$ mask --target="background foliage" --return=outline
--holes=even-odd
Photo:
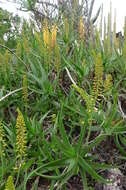
[[[6,11],[0,10],[0,16],[2,28],[0,32],[1,39],[0,50],[0,119],[0,189],[14,189],[18,190],[33,189],[37,189],[45,184],[47,189],[69,189],[69,185],[75,176],[81,180],[80,184],[82,189],[93,189],[94,185],[94,181],[103,184],[109,184],[110,180],[104,177],[105,171],[115,168],[121,168],[122,158],[125,160],[126,133],[125,118],[125,102],[126,54],[125,36],[126,23],[124,27],[124,38],[116,35],[116,18],[112,29],[111,9],[108,18],[108,22],[104,24],[104,41],[101,36],[102,23],[99,28],[95,26],[91,14],[94,2],[92,1],[88,10],[87,15],[76,12],[81,5],[78,3],[65,5],[71,6],[73,17],[68,17],[69,13],[60,12],[59,5],[57,14],[60,19],[60,25],[58,19],[54,18],[50,21],[51,18],[44,16],[40,31],[32,21],[30,24],[24,21],[23,26],[18,28],[11,29],[13,20],[16,27],[20,26],[19,22]],[[31,11],[36,5],[36,1],[28,1],[27,4]],[[108,145],[110,150],[109,159],[101,159],[103,152],[107,155]],[[116,148],[116,153],[114,158],[110,159],[113,153]],[[7,41],[3,39],[5,34],[8,36]],[[76,21],[75,17],[76,13],[78,17]],[[39,17],[37,22],[40,23]]]

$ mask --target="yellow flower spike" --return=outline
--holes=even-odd
[[[92,112],[94,108],[94,99],[91,97],[93,96],[91,96],[85,91],[81,88],[76,85],[72,84],[74,85],[72,85],[75,90],[79,93],[82,98],[86,103],[87,109],[89,114],[92,113]]]
[[[6,73],[9,67],[9,63],[11,60],[11,56],[9,52],[8,51],[7,49],[4,55],[4,69]]]
[[[79,23],[79,36],[81,40],[83,39],[84,35],[84,27],[83,18],[81,16]]]
[[[0,154],[1,156],[5,156],[5,149],[6,145],[5,140],[5,135],[3,127],[2,121],[0,121]]]
[[[26,156],[27,146],[26,147],[27,142],[26,131],[26,127],[23,115],[19,109],[17,109],[18,114],[16,122],[16,147],[17,161],[19,161],[19,166],[20,168],[23,163]]]
[[[45,18],[43,28],[43,35],[44,49],[42,45],[41,52],[44,53],[44,61],[45,63],[48,67],[48,69],[51,61],[51,38],[50,34],[47,20]]]
[[[13,177],[11,176],[9,176],[6,183],[5,188],[5,190],[15,190],[15,187],[13,181]]]
[[[52,32],[51,30],[52,36],[52,40],[51,38],[52,42],[52,48],[54,48],[56,44],[56,40],[57,30],[57,26],[55,25],[52,26]]]
[[[49,34],[48,23],[46,19],[43,30],[43,38],[45,47],[48,47],[50,43],[50,35]]]
[[[51,118],[53,123],[57,122],[56,121],[56,114],[52,114]]]
[[[95,74],[94,81],[93,90],[93,94],[95,101],[99,98],[97,97],[100,97],[102,93],[103,81],[103,67],[101,55],[99,53],[99,56],[98,54],[96,58],[95,56]]]
[[[111,74],[108,74],[107,73],[106,78],[104,82],[104,91],[105,93],[111,90],[113,85],[112,80],[112,75]]]
[[[22,87],[23,99],[25,106],[26,107],[27,107],[28,99],[28,83],[26,73],[23,77],[23,83]]]

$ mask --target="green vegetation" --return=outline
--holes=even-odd
[[[125,150],[126,144],[126,137],[125,108],[122,103],[121,98],[125,100],[126,86],[125,80],[126,78],[126,24],[124,27],[125,35],[123,40],[116,37],[116,22],[115,20],[113,32],[111,32],[111,12],[108,18],[108,27],[105,25],[108,30],[104,32],[104,41],[100,39],[101,26],[98,30],[91,22],[90,31],[87,44],[87,37],[84,21],[81,15],[77,26],[73,28],[73,20],[63,15],[61,20],[55,20],[52,25],[46,18],[43,23],[43,28],[39,31],[31,24],[24,23],[20,32],[7,43],[2,39],[0,47],[0,190],[9,189],[23,190],[30,189],[38,189],[40,181],[42,185],[46,179],[46,189],[68,190],[68,181],[75,176],[79,176],[82,181],[84,190],[89,190],[94,182],[105,183],[110,183],[110,180],[103,178],[104,171],[113,168],[120,168],[120,164],[121,157],[126,160],[126,154]],[[105,152],[107,151],[107,144],[111,140],[119,153],[120,158],[115,159],[114,163],[110,160],[100,160],[100,152],[96,152],[98,147]],[[0,36],[3,36],[6,32],[2,29]],[[113,147],[110,147],[111,152]]]
[[[10,13],[6,12],[8,11],[2,10],[0,7],[0,29],[1,27],[0,36],[0,43],[5,44],[9,47],[13,49],[15,48],[16,43],[16,39],[19,33],[20,23],[20,18],[18,16],[14,16]]]

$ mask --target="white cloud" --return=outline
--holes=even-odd
[[[117,31],[121,31],[123,29],[124,23],[124,18],[126,15],[126,0],[111,0],[112,4],[112,15],[114,20],[114,11],[116,8],[117,20]],[[110,9],[110,0],[95,0],[96,4],[95,2],[95,6],[96,10],[103,2],[104,10],[104,16],[106,16],[106,19],[108,14],[108,13]]]

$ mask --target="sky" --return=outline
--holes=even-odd
[[[126,15],[126,0],[111,0],[112,4],[113,17],[114,19],[114,11],[116,8],[117,20],[117,32],[122,30],[124,25],[124,18]],[[25,12],[20,12],[22,11],[17,10],[17,7],[19,10],[19,5],[15,4],[17,3],[12,3],[8,1],[10,0],[0,0],[0,7],[2,7],[2,8],[7,10],[15,14],[18,14],[20,17],[28,19],[29,18],[29,14]],[[104,16],[107,18],[108,13],[110,9],[110,0],[95,0],[95,4],[93,12],[94,15],[95,13],[101,4],[103,3],[104,11]],[[51,0],[53,1],[55,0]]]
[[[112,11],[113,21],[114,19],[114,13],[116,8],[117,22],[117,32],[120,31],[122,31],[124,26],[124,19],[126,15],[126,0],[111,0],[112,4]],[[100,5],[101,4],[103,3],[103,9],[104,15],[106,18],[107,20],[107,16],[110,9],[110,0],[96,0],[96,1],[95,5],[94,10],[96,9],[97,11],[97,9]]]

